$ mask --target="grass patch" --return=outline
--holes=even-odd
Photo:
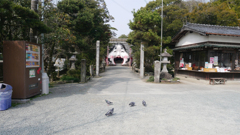
[[[20,103],[11,103],[11,107],[17,107],[15,106],[22,104]]]
[[[154,76],[150,76],[148,80],[146,81],[149,82],[154,82]]]
[[[49,94],[42,94],[34,96],[28,99],[32,100],[36,98],[48,95],[52,93],[53,92],[49,92]]]
[[[81,79],[68,75],[63,75],[60,80],[63,81],[70,82],[74,81],[72,82],[79,82],[80,80]]]
[[[165,78],[163,78],[160,80],[167,81],[167,79]]]
[[[174,81],[180,80],[180,78],[176,78],[176,77],[171,80]]]
[[[50,82],[49,84],[49,88],[53,88],[55,86],[55,82]]]

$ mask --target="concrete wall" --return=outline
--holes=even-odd
[[[217,42],[225,42],[236,43],[240,43],[240,38],[238,37],[225,36],[211,35],[207,36],[203,36],[199,34],[194,32],[193,33],[187,32],[185,36],[183,36],[175,46],[176,47],[177,47],[193,44],[197,43],[210,41]]]

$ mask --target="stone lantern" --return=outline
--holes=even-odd
[[[104,57],[102,60],[102,66],[104,72],[105,70],[106,63]]]
[[[168,57],[172,57],[172,54],[171,56],[168,52],[167,54],[167,49],[164,49],[164,53],[161,54],[162,58],[161,64],[162,63],[163,64],[163,68],[160,75],[160,79],[164,78],[168,79],[172,79],[172,75],[168,73],[167,66],[168,63],[169,65],[170,61],[168,61]]]
[[[76,55],[72,55],[70,59],[68,60],[71,62],[71,66],[70,70],[75,70],[75,68],[76,70],[75,65],[76,60],[77,62]]]

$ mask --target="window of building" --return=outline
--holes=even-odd
[[[191,66],[193,70],[199,70],[204,67],[205,63],[207,60],[207,51],[194,51],[192,52],[182,52],[184,53],[180,54],[181,57],[181,54],[183,59],[184,61],[184,68],[185,66],[185,65],[191,63]]]
[[[228,68],[232,69],[233,61],[233,55],[234,53],[230,51],[217,50],[213,51],[215,50],[211,51],[210,52],[210,57],[216,57],[217,55],[218,59],[218,64],[216,65],[213,66],[225,67],[223,68]]]

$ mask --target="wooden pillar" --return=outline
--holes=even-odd
[[[177,52],[174,52],[174,59],[175,63],[174,68],[174,77],[175,77],[179,68],[180,60],[180,54],[177,50]]]

